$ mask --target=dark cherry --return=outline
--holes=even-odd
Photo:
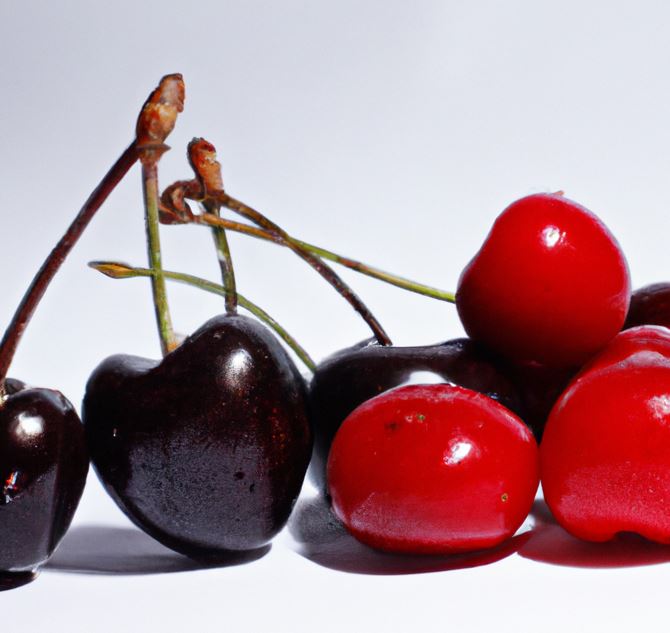
[[[632,293],[631,302],[624,326],[624,330],[641,325],[658,325],[666,327],[670,327],[670,283],[666,282],[661,282],[642,287],[636,290]]]
[[[89,463],[83,426],[72,404],[58,391],[40,388],[28,388],[18,380],[6,379],[6,397],[0,408],[0,590],[13,588],[31,580],[37,568],[49,558],[69,527],[84,488]]]
[[[231,551],[248,550],[264,546],[284,525],[299,494],[311,453],[311,433],[306,408],[305,382],[287,353],[268,329],[250,318],[236,315],[215,316],[159,362],[129,355],[114,355],[101,363],[89,379],[83,406],[83,418],[94,467],[110,495],[133,522],[166,546],[195,558],[214,559]]]
[[[537,364],[510,364],[505,367],[504,371],[517,388],[520,397],[523,420],[531,429],[537,441],[541,441],[546,423],[553,406],[569,383],[579,370],[579,368],[555,368]]]
[[[447,382],[486,394],[523,417],[523,412],[519,396],[512,382],[501,370],[496,360],[483,347],[468,339],[458,339],[435,345],[410,347],[382,346],[372,341],[366,341],[340,351],[320,363],[315,372],[310,385],[309,396],[310,409],[313,421],[315,446],[310,473],[317,486],[325,486],[325,472],[329,451],[334,437],[345,418],[360,404],[392,388],[402,385],[431,382]]]

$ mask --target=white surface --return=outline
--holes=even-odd
[[[184,147],[192,135],[205,136],[218,146],[228,191],[265,211],[295,235],[445,289],[454,289],[459,272],[480,245],[494,217],[512,200],[530,192],[559,189],[602,216],[627,252],[635,286],[669,276],[667,240],[670,219],[669,8],[666,2],[425,1],[255,2],[9,2],[0,3],[0,139],[1,208],[0,263],[4,270],[0,320],[6,322],[37,267],[99,178],[130,140],[138,108],[163,73],[180,71],[187,81],[187,104],[162,165],[161,184],[189,176]],[[628,566],[631,562],[669,560],[666,549],[632,545],[632,553],[582,548],[545,527],[526,544],[536,558],[568,557],[574,564],[552,565],[514,554],[492,565],[422,574],[374,575],[336,571],[299,555],[288,533],[281,534],[266,557],[243,566],[175,573],[68,573],[48,569],[30,586],[0,595],[1,631],[292,631],[577,631],[665,630],[668,564]],[[145,263],[139,176],[136,169],[110,198],[47,295],[16,358],[12,373],[35,384],[56,387],[79,403],[88,373],[105,355],[125,351],[154,357],[158,352],[147,282],[112,282],[85,268],[87,260],[109,258]],[[290,254],[243,237],[231,237],[241,290],[283,322],[317,358],[367,336],[365,326],[323,282]],[[460,335],[454,308],[345,273],[399,344],[428,343]],[[165,261],[169,267],[216,279],[217,271],[210,236],[201,228],[164,229]],[[75,521],[81,557],[86,534],[100,542],[109,527],[129,525],[92,476]],[[98,567],[139,571],[178,564],[133,532],[123,532],[129,548],[113,542]],[[172,286],[173,318],[186,333],[222,308],[221,300]],[[359,552],[351,542],[337,540],[336,553]],[[582,568],[589,564],[616,565],[607,569]],[[67,562],[73,548],[57,553]]]

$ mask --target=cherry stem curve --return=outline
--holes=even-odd
[[[288,247],[317,271],[357,311],[369,326],[380,345],[386,346],[392,344],[391,340],[379,322],[365,304],[337,273],[319,258],[304,248],[286,232],[264,215],[255,209],[236,199],[222,191],[210,192],[210,194],[220,204],[246,218],[277,237],[278,241]]]
[[[117,160],[90,195],[62,237],[41,266],[23,297],[13,316],[0,343],[0,396],[4,395],[7,374],[20,340],[28,324],[48,286],[93,217],[113,190],[139,158],[136,142],[132,142]]]
[[[309,252],[318,257],[329,260],[357,272],[414,293],[450,303],[455,303],[455,293],[447,291],[424,284],[387,272],[354,259],[339,254],[319,246],[292,237],[293,241]],[[257,227],[219,217],[209,213],[194,216],[191,222],[211,227],[218,226],[280,245],[284,244],[283,240],[269,232]]]
[[[243,295],[237,294],[237,300],[240,306],[247,310],[274,330],[277,334],[295,353],[310,371],[315,372],[316,364],[307,352],[285,328],[259,306],[247,299]],[[138,277],[155,277],[155,271],[146,268],[134,267],[118,262],[96,261],[88,263],[90,267],[114,279],[122,279]],[[226,297],[226,288],[220,285],[192,275],[163,270],[162,274],[164,278],[196,287],[208,292]]]
[[[167,296],[167,292],[163,272],[159,228],[157,160],[154,155],[154,150],[143,151],[142,172],[145,212],[145,219],[148,257],[150,268],[156,272],[151,277],[153,300],[161,347],[162,355],[165,356],[177,346],[172,325]]]

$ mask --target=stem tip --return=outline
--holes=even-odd
[[[176,73],[164,76],[144,104],[138,118],[136,130],[136,140],[138,149],[155,149],[162,148],[166,139],[174,128],[178,114],[183,111],[185,95],[185,85],[181,74]]]

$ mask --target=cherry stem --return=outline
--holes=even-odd
[[[172,325],[162,264],[159,228],[157,160],[152,150],[141,153],[149,158],[142,161],[142,172],[148,257],[150,266],[155,273],[151,275],[151,279],[154,307],[159,333],[162,355],[164,356],[177,347]]]
[[[455,294],[390,273],[318,246],[293,237],[293,241],[314,255],[332,261],[357,272],[403,289],[412,292],[438,300],[455,304]],[[284,241],[268,231],[242,223],[221,218],[209,213],[194,216],[190,222],[208,226],[220,226],[227,229],[278,244],[283,245]]]
[[[229,245],[224,227],[220,226],[214,226],[212,231],[216,250],[222,277],[223,286],[225,290],[225,306],[227,314],[236,314],[238,299],[236,289],[236,283],[234,269]],[[220,218],[220,205],[207,201],[203,205],[208,215],[212,215],[216,217]]]
[[[302,346],[279,323],[260,307],[238,293],[237,300],[240,305],[274,330],[281,339],[294,351],[296,355],[312,373],[316,368],[316,364]],[[134,267],[118,262],[97,261],[89,263],[89,266],[114,279],[123,279],[137,277],[154,277],[156,271],[144,268]],[[162,270],[161,274],[167,279],[179,282],[196,287],[211,293],[225,297],[227,292],[225,287],[198,277],[187,274]]]
[[[251,221],[275,236],[283,244],[293,251],[310,265],[340,293],[361,316],[369,326],[380,345],[392,345],[391,340],[376,318],[364,303],[346,283],[326,264],[320,259],[304,248],[279,226],[255,209],[221,191],[209,193],[218,202],[224,206]]]
[[[5,394],[5,382],[8,371],[21,338],[33,314],[51,281],[95,214],[116,186],[138,159],[138,150],[134,141],[123,153],[110,169],[90,195],[62,237],[41,266],[23,297],[0,343],[0,396]]]

